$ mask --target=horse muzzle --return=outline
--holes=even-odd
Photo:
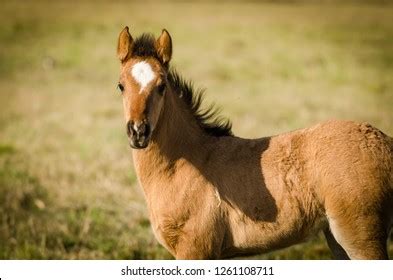
[[[147,147],[150,139],[151,131],[149,124],[145,121],[141,122],[137,122],[129,121],[127,124],[127,134],[129,138],[129,143],[132,148],[137,149],[142,149]]]

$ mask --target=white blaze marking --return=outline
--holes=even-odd
[[[155,78],[155,75],[150,65],[143,61],[134,65],[131,70],[131,73],[134,79],[139,83],[141,87],[140,92]]]

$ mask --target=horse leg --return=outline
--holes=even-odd
[[[330,231],[336,242],[346,253],[350,259],[388,259],[386,244],[387,238],[386,230],[379,221],[378,217],[375,215],[373,216],[364,216],[366,217],[359,216],[352,220],[349,219],[329,218]],[[335,246],[335,250],[341,255],[340,250],[338,246]],[[330,243],[332,243],[334,248],[334,243],[332,239],[330,239]],[[328,236],[327,238],[329,243]]]
[[[211,244],[200,244],[198,241],[194,240],[184,240],[184,242],[179,243],[176,248],[176,252],[175,256],[177,260],[199,260],[214,259],[218,259],[220,250],[218,248],[214,250]]]
[[[176,250],[176,256],[175,254],[176,260],[201,260],[210,259],[210,258],[206,256],[203,252],[198,251],[191,248],[187,248],[187,246],[182,246]]]
[[[205,224],[206,228],[204,228],[193,225],[189,229],[186,225],[175,247],[175,254],[176,259],[193,260],[220,259],[221,255],[221,249],[224,236],[224,232],[223,229],[216,225],[206,226],[209,223],[205,223]]]
[[[340,260],[348,260],[349,258],[347,254],[340,244],[338,243],[331,232],[329,228],[328,228],[324,230],[324,234],[327,241],[327,243],[335,259]]]

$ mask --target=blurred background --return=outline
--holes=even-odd
[[[227,2],[135,1],[0,1],[0,259],[166,259],[171,257],[156,241],[151,231],[143,196],[132,167],[131,153],[126,137],[121,98],[116,89],[119,67],[115,52],[118,34],[128,24],[134,38],[144,32],[153,32],[157,37],[165,26],[171,34],[174,46],[172,65],[198,87],[206,88],[206,105],[213,102],[222,108],[221,113],[232,120],[234,134],[244,137],[257,137],[276,134],[309,126],[328,119],[347,119],[369,122],[393,137],[393,1],[310,1],[233,1]],[[255,257],[262,259],[330,259],[331,255],[321,235],[306,243]],[[390,256],[393,256],[393,242],[389,242]]]

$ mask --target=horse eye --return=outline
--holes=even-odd
[[[160,84],[157,88],[157,92],[161,95],[163,95],[164,91],[165,91],[166,85],[164,83]]]
[[[124,91],[124,87],[120,82],[117,87],[122,93]]]

